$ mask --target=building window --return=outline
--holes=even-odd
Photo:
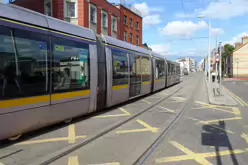
[[[127,32],[124,32],[124,41],[127,41]]]
[[[130,19],[130,27],[133,27],[133,22],[131,18]]]
[[[136,44],[139,45],[139,37],[140,36],[136,35]]]
[[[132,33],[130,33],[130,43],[132,43]]]
[[[95,5],[91,4],[90,7],[90,22],[95,23],[97,23],[97,10]]]
[[[117,18],[113,16],[112,21],[112,31],[117,32]]]
[[[139,22],[136,22],[136,29],[139,30]]]
[[[44,14],[50,16],[52,16],[52,4],[51,0],[46,0],[44,1],[45,9]]]
[[[73,2],[66,1],[66,6],[65,4],[66,8],[66,16],[69,17],[76,17],[76,4],[77,3]]]
[[[103,27],[107,28],[108,26],[108,13],[106,11],[102,11],[102,27]]]
[[[124,24],[128,25],[127,24],[127,16],[124,15]]]

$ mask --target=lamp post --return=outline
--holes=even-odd
[[[210,65],[211,59],[210,61],[211,57],[211,19],[209,19],[209,24],[208,22],[209,29],[209,33],[208,48],[208,74],[209,78],[208,79],[210,83],[211,81],[211,77],[210,73],[211,63]],[[204,15],[199,15],[198,18],[203,18],[206,16]]]

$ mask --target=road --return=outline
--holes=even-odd
[[[208,104],[208,95],[203,72],[191,74],[182,78],[183,82],[174,86],[127,104],[116,107],[110,111],[105,111],[101,114],[95,114],[86,118],[81,118],[67,125],[63,124],[55,126],[51,128],[38,131],[23,138],[17,142],[4,144],[1,149],[0,156],[0,164],[9,165],[17,164],[20,165],[37,165],[42,163],[56,165],[117,165],[145,164],[192,165],[197,164],[208,165],[212,164],[221,165],[246,165],[248,161],[248,116],[246,104],[248,98],[244,92],[238,97],[239,93],[234,93],[239,90],[228,86],[232,83],[224,85],[240,103],[236,107],[224,106],[216,106]],[[244,86],[248,84],[243,83]]]

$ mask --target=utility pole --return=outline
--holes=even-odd
[[[222,93],[222,61],[221,46],[221,42],[219,42],[220,51],[219,56],[220,60],[219,58],[219,91],[221,95]]]

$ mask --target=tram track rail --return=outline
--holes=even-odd
[[[84,141],[80,143],[73,144],[62,149],[62,150],[53,153],[44,157],[39,158],[34,161],[35,162],[30,163],[30,165],[46,165],[51,163],[67,155],[76,150],[81,148],[94,141],[112,131],[116,129],[134,119],[148,111],[159,104],[172,97],[176,94],[183,89],[190,80],[190,78],[189,78],[182,82],[178,88],[170,94],[166,96],[154,104],[152,104],[150,105],[140,112],[134,114],[130,117],[112,125],[103,131],[94,136],[91,137]]]
[[[198,82],[202,79],[198,79],[197,86],[193,89],[195,90],[191,93],[190,97],[182,108],[180,112],[176,115],[175,119],[173,119],[173,120],[162,132],[154,141],[138,158],[132,165],[144,165],[145,162],[149,157],[155,150],[160,144],[167,136],[171,131],[175,125],[185,112],[189,106],[192,102],[195,94],[196,93],[200,83]]]

